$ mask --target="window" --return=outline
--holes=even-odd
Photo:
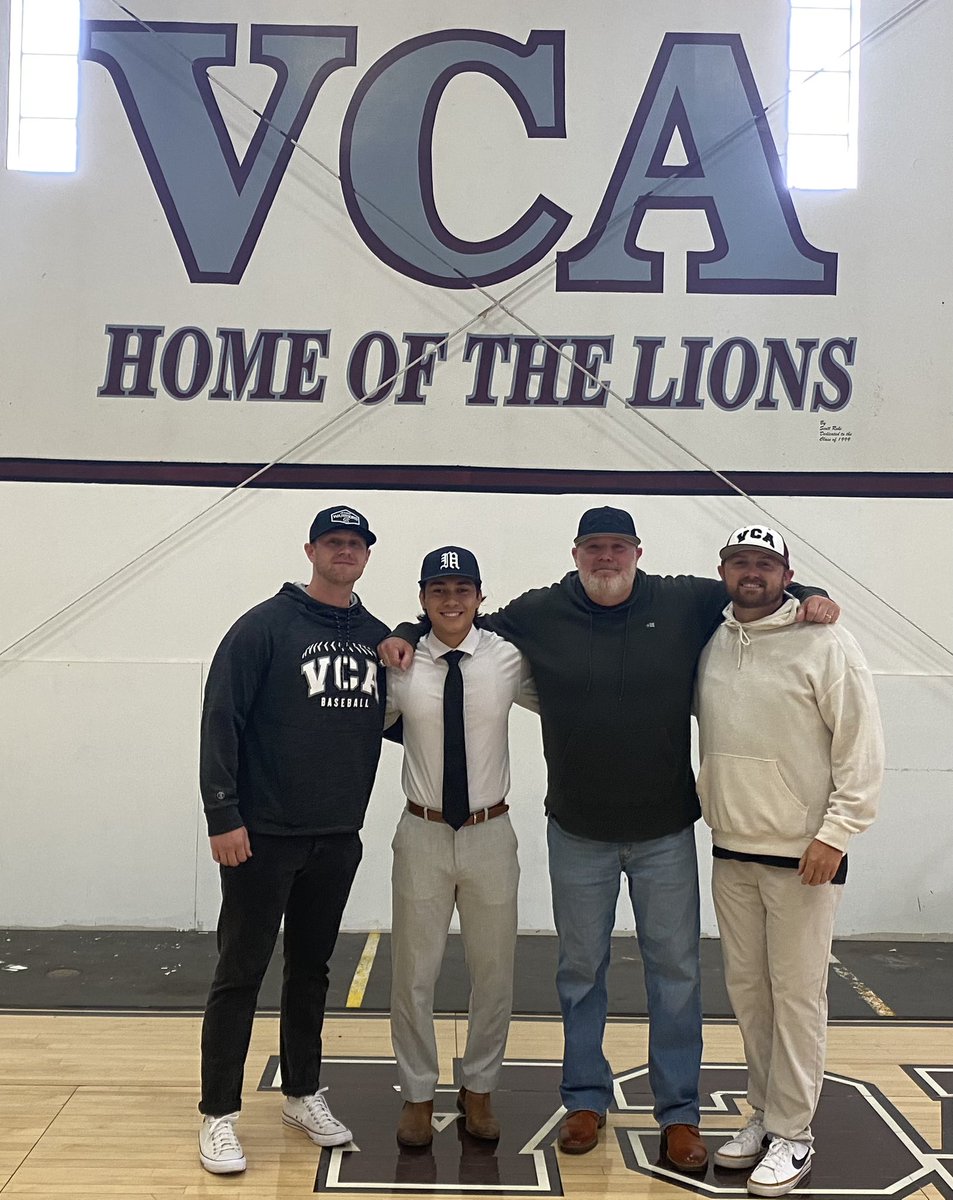
[[[843,189],[857,186],[857,130],[860,21],[860,0],[791,0],[789,39],[789,66],[787,180],[789,187],[808,189]]]
[[[11,0],[10,83],[7,165],[9,169],[39,172],[71,172],[76,170],[76,134],[80,0]]]

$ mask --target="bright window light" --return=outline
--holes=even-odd
[[[819,190],[851,189],[857,187],[857,150],[860,14],[860,0],[790,0],[787,180],[789,187]]]
[[[10,0],[10,78],[7,165],[9,169],[36,172],[72,172],[76,170],[77,140],[78,53],[80,26],[80,0]]]

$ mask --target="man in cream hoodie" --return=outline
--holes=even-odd
[[[732,602],[699,661],[696,696],[701,761],[697,784],[703,815],[713,835],[712,891],[721,935],[727,987],[743,1038],[748,1072],[748,1101],[754,1112],[746,1125],[713,1155],[718,1166],[752,1170],[747,1182],[748,1193],[760,1196],[784,1196],[809,1172],[814,1151],[810,1125],[822,1088],[827,1016],[827,974],[835,914],[846,875],[848,841],[874,820],[883,771],[882,735],[872,678],[857,643],[841,626],[795,622],[798,601],[784,593],[793,576],[786,544],[776,530],[750,525],[734,532],[721,550],[719,571]]]

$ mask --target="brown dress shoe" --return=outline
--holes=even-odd
[[[598,1143],[598,1130],[605,1125],[606,1116],[591,1110],[575,1110],[567,1114],[560,1127],[557,1142],[559,1149],[566,1154],[583,1154],[593,1149]]]
[[[708,1151],[696,1125],[674,1124],[664,1128],[662,1135],[662,1149],[665,1156],[671,1164],[683,1171],[702,1171],[706,1168],[708,1160]]]
[[[467,1132],[475,1137],[488,1140],[498,1140],[501,1133],[501,1127],[491,1108],[490,1093],[477,1093],[461,1087],[456,1101],[458,1110],[465,1114],[465,1127]]]
[[[397,1141],[406,1146],[425,1146],[431,1144],[433,1137],[432,1117],[433,1113],[433,1100],[424,1102],[404,1102],[396,1133]]]

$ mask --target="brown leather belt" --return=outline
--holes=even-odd
[[[508,804],[504,801],[493,806],[475,811],[460,827],[474,826],[502,815],[508,811]],[[440,810],[423,807],[409,800],[407,800],[407,811],[413,815],[432,822],[446,823]]]

